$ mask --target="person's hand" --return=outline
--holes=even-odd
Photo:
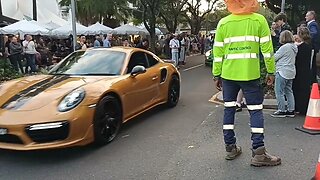
[[[276,34],[274,30],[272,28],[271,30],[271,34],[272,36],[276,36]]]
[[[273,84],[275,80],[275,76],[271,74],[268,74],[266,78],[266,82],[268,86],[274,85]]]
[[[217,90],[222,91],[222,81],[220,77],[215,77],[214,80],[214,82],[216,86]]]

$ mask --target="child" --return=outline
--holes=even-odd
[[[288,117],[295,117],[295,104],[292,87],[293,81],[296,75],[295,60],[298,50],[297,45],[293,44],[295,43],[293,35],[290,31],[286,30],[280,34],[280,43],[283,45],[279,49],[275,54],[276,67],[275,88],[275,92],[278,105],[278,110],[271,115],[273,117],[277,117],[281,118]],[[285,96],[288,103],[287,111],[285,104]]]

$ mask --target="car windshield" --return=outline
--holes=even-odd
[[[81,51],[75,52],[61,62],[50,71],[49,74],[58,75],[120,75],[126,55],[126,53],[122,52],[114,51],[94,50],[89,51]]]

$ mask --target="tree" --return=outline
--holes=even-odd
[[[93,24],[97,22],[103,23],[113,28],[118,26],[121,20],[122,21],[126,21],[131,14],[131,10],[128,7],[129,4],[127,0],[79,0],[77,1],[76,2],[76,14],[77,18],[82,24],[87,25]],[[71,4],[71,0],[61,0],[60,5],[64,6],[68,6]],[[108,23],[112,22],[112,24]],[[117,23],[114,22],[116,21]]]
[[[158,17],[160,13],[159,7],[160,7],[161,0],[140,0],[140,1],[142,8],[142,17],[143,23],[150,35],[150,45],[151,51],[155,52],[156,34],[155,32],[157,16]]]
[[[221,2],[218,0],[207,0],[208,5],[208,9],[205,11],[204,12],[200,9],[202,5],[203,0],[195,0],[195,2],[194,4],[194,0],[192,0],[191,4],[189,1],[186,3],[187,7],[184,13],[185,14],[183,14],[191,28],[191,34],[195,34],[195,35],[199,33],[201,29],[203,21],[205,21],[205,19],[206,15],[210,13],[214,8],[217,2]]]
[[[207,20],[202,23],[203,25],[201,26],[206,27],[207,31],[211,30],[216,29],[217,26],[220,20],[230,14],[230,12],[228,12],[225,8],[223,9],[217,10],[213,13],[211,13],[207,14],[205,18]]]
[[[176,30],[179,22],[179,18],[182,14],[182,10],[185,5],[188,1],[189,0],[162,0],[162,2],[160,8],[160,14],[159,14],[169,32],[174,33],[175,33]]]

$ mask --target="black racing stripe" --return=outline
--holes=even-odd
[[[17,103],[13,106],[15,107],[9,107],[9,109],[13,109],[12,108],[16,109],[28,102],[28,100],[37,95],[56,84],[70,78],[70,76],[54,76],[37,83],[22,91],[8,100],[1,108],[8,108],[8,107],[12,102],[16,102]]]

